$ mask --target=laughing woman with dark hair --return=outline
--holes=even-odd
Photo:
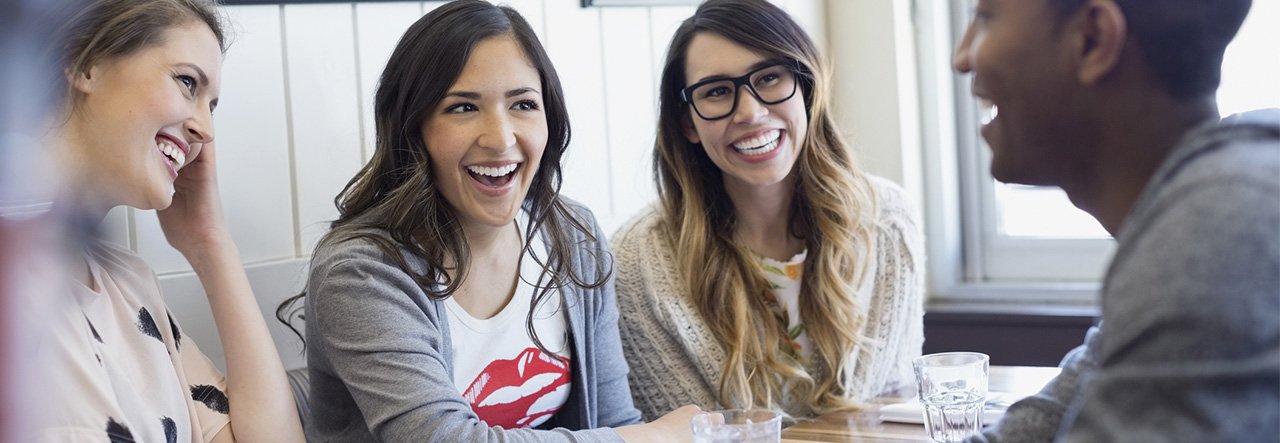
[[[698,408],[686,407],[654,423],[641,425],[639,412],[632,406],[618,334],[611,255],[591,211],[558,195],[561,159],[569,143],[569,128],[563,95],[555,70],[528,24],[514,10],[480,1],[462,0],[438,7],[411,26],[392,53],[375,96],[377,148],[370,162],[352,179],[337,200],[340,216],[314,253],[305,304],[313,402],[307,432],[310,441],[677,441],[690,439],[689,418]]]

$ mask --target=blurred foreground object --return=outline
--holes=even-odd
[[[57,181],[45,150],[36,142],[50,112],[64,92],[57,86],[61,77],[52,60],[44,56],[45,45],[63,13],[73,10],[80,2],[67,0],[0,0],[0,441],[35,441],[26,423],[32,422],[30,400],[34,400],[37,369],[28,364],[41,330],[38,315],[46,308],[40,304],[58,289],[64,278],[57,260],[58,247],[54,240],[67,231],[61,218],[49,212]]]

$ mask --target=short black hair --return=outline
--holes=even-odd
[[[1176,98],[1186,99],[1214,93],[1220,84],[1222,60],[1226,47],[1235,36],[1252,5],[1252,0],[1113,0],[1122,10],[1128,25],[1128,34],[1137,41],[1146,62],[1164,88]],[[1085,4],[1087,0],[1050,0],[1062,19],[1075,12]]]

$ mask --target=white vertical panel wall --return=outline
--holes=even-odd
[[[646,35],[650,28],[650,15],[641,8],[601,8],[601,45],[605,50],[603,57],[605,95],[608,99],[605,106],[609,167],[611,212],[606,227],[624,222],[621,218],[636,213],[657,196],[649,166],[652,160],[651,150],[656,132],[657,95],[651,60],[647,55],[652,53],[652,43],[650,39],[635,37]]]
[[[602,45],[600,37],[600,8],[583,8],[575,1],[549,1],[544,2],[548,30],[544,42],[561,80],[570,117],[572,136],[571,144],[562,160],[564,184],[561,193],[591,208],[599,218],[606,221],[612,216],[611,185],[609,166],[610,153],[607,144],[607,124],[605,111]]]
[[[227,11],[233,24],[232,48],[225,57],[219,107],[215,113],[215,136],[221,189],[228,225],[244,261],[257,262],[291,256],[294,251],[291,182],[285,94],[284,66],[279,8],[274,6],[254,6]]]
[[[233,40],[224,62],[222,100],[215,117],[220,179],[229,226],[241,252],[254,288],[287,367],[305,365],[298,340],[274,319],[276,304],[304,288],[309,252],[337,213],[332,200],[374,149],[372,99],[378,76],[403,31],[424,13],[443,3],[434,1],[245,6],[224,7],[233,23]],[[564,194],[591,207],[608,233],[613,231],[654,199],[650,166],[657,108],[656,88],[667,44],[678,24],[693,12],[694,6],[582,8],[580,0],[501,0],[525,16],[542,40],[559,73],[569,106],[573,137],[564,167]],[[167,246],[152,212],[116,210],[111,214],[105,235],[133,247],[157,269],[175,317],[217,365],[222,366],[223,356],[200,284],[180,255]],[[819,0],[778,0],[822,45],[825,1]]]
[[[357,51],[358,55],[359,99],[361,106],[361,135],[362,141],[361,162],[368,161],[375,148],[375,134],[373,104],[374,95],[382,70],[404,31],[423,14],[423,5],[419,3],[362,3],[355,6]]]
[[[359,86],[357,79],[353,4],[304,4],[284,6],[284,17],[287,82],[293,157],[295,201],[298,221],[295,246],[304,254],[309,253],[327,228],[327,222],[336,218],[337,213],[332,200],[361,165]]]

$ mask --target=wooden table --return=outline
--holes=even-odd
[[[885,443],[930,442],[923,425],[883,422],[879,418],[879,410],[874,408],[861,411],[831,413],[783,429],[782,438],[783,443],[830,442]],[[1042,367],[991,366],[990,370],[989,391],[1007,392],[1022,396],[1028,396],[1036,393],[1050,380],[1060,372],[1060,368]],[[885,404],[899,402],[902,398],[885,398]],[[902,392],[899,396],[915,395],[915,392]]]

